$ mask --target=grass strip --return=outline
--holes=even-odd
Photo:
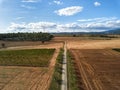
[[[68,90],[79,90],[77,79],[76,73],[74,65],[74,59],[73,61],[72,56],[70,52],[68,50],[67,55],[67,66],[68,80]]]
[[[57,58],[54,72],[51,83],[49,89],[50,90],[61,90],[62,76],[62,69],[63,55],[63,49],[61,49]]]

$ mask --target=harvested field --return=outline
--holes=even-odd
[[[24,46],[37,45],[41,45],[43,44],[39,41],[0,41],[0,45],[2,43],[5,43],[6,47],[11,47]],[[45,43],[45,44],[49,44],[47,43],[49,42]],[[1,47],[2,46],[0,46],[0,47]]]
[[[109,40],[103,39],[97,40],[97,39],[95,36],[94,39],[90,39],[86,37],[55,37],[55,40],[58,41],[67,41],[67,48],[70,49],[107,49],[116,48],[120,48],[120,38],[113,39]]]
[[[82,90],[119,90],[120,88],[120,53],[113,50],[107,49],[78,49],[80,50],[76,49],[72,49],[70,50],[75,60],[75,67],[77,68],[77,72],[79,80],[78,83],[79,81],[79,85],[81,89]]]
[[[30,67],[14,66],[0,66],[0,90],[48,90],[52,77],[53,73],[56,60],[57,57],[59,52],[59,48],[58,50],[57,48],[51,60],[50,61],[50,62],[48,67]]]
[[[120,39],[116,39],[118,40],[84,40],[72,41],[68,41],[68,45],[67,43],[68,48],[81,49],[109,49],[114,47],[115,48],[120,48]]]

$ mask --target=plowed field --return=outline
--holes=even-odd
[[[120,90],[120,53],[113,50],[105,49],[78,49],[80,50],[76,49],[71,49],[70,51],[72,54],[75,60],[75,66],[77,70],[77,75],[79,79],[78,79],[80,90]]]

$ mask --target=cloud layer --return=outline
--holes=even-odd
[[[78,6],[73,6],[65,8],[55,11],[56,14],[60,16],[70,16],[76,14],[80,12],[82,12],[83,8],[84,7]]]
[[[15,23],[11,23],[11,26],[9,26],[8,31],[11,32],[97,32],[109,30],[113,29],[120,28],[120,20],[114,17],[107,18],[105,17],[101,17],[103,18],[99,18],[89,19],[79,20],[79,22],[72,23],[60,24],[55,23],[51,22],[43,22],[29,23],[25,23],[19,24]],[[84,21],[85,21],[85,23],[80,23]],[[105,19],[107,20],[104,20]]]

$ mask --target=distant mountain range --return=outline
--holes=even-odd
[[[65,32],[53,33],[52,34],[65,35],[69,35],[74,34],[78,35],[76,34],[120,34],[120,29],[113,29],[115,30],[111,30],[100,32]]]
[[[107,34],[120,34],[120,29],[116,29],[114,30],[110,30],[102,32],[102,33]]]

